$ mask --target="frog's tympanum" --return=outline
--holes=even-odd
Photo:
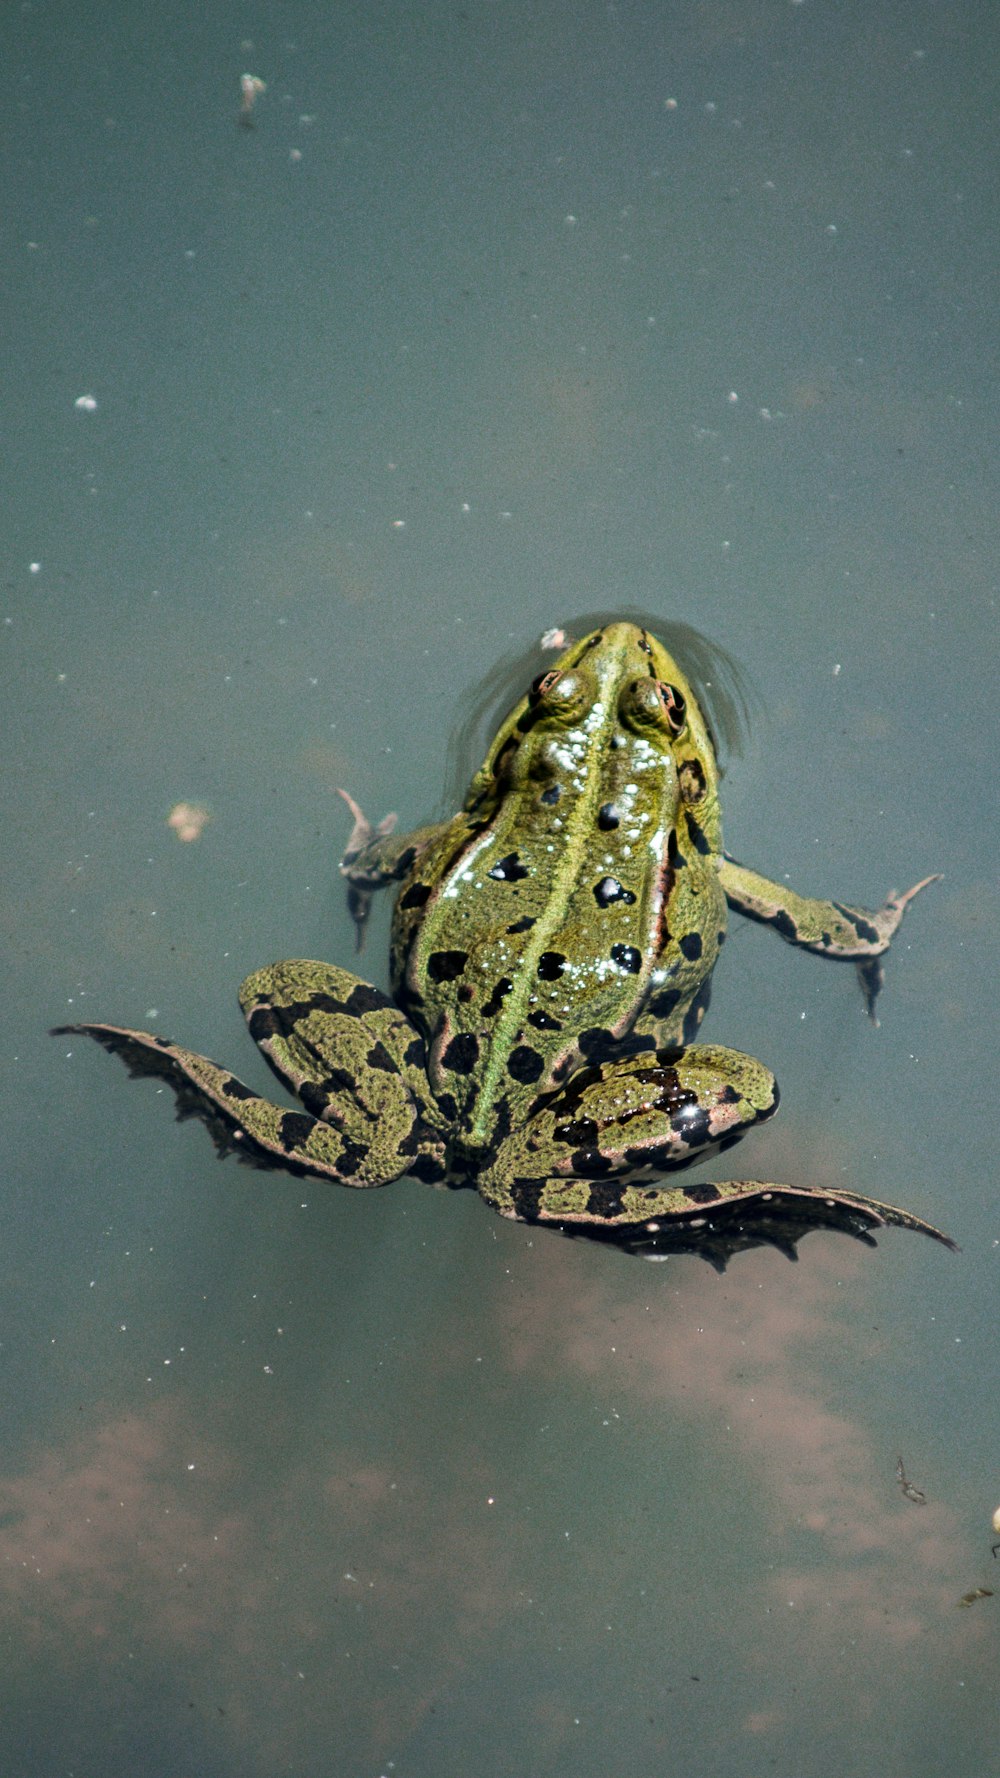
[[[344,968],[316,961],[284,961],[250,974],[239,992],[250,1032],[300,1108],[284,1108],[258,1095],[226,1069],[159,1036],[95,1022],[61,1029],[88,1033],[139,1072],[157,1074],[175,1087],[181,1115],[200,1114],[219,1142],[251,1160],[353,1187],[381,1186],[406,1174],[431,1183],[470,1184],[503,1216],[612,1238],[636,1250],[698,1248],[715,1260],[764,1238],[788,1248],[805,1226],[832,1225],[860,1235],[885,1222],[939,1235],[928,1223],[859,1193],[748,1180],[683,1184],[673,1175],[773,1115],[779,1098],[771,1071],[747,1053],[697,1040],[729,907],[822,957],[855,960],[870,1012],[882,982],[880,959],[922,882],[875,911],[804,897],[738,863],[722,850],[715,749],[705,718],[679,664],[652,633],[632,622],[611,622],[575,642],[533,683],[502,725],[457,815],[400,838],[388,818],[374,831],[348,797],[355,823],[342,865],[360,932],[371,893],[390,882],[399,884],[392,931],[391,998]]]

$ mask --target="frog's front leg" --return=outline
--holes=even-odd
[[[353,826],[339,868],[347,883],[348,909],[354,921],[356,950],[361,951],[373,893],[391,883],[401,881],[427,844],[437,836],[443,824],[430,824],[404,835],[395,834],[396,813],[387,814],[375,827],[370,823],[355,800],[342,788],[337,790],[353,817]]]
[[[910,902],[930,883],[940,880],[939,875],[929,875],[903,894],[892,893],[880,909],[873,911],[836,902],[804,897],[725,856],[719,864],[719,877],[729,906],[753,920],[770,925],[784,940],[831,958],[855,961],[869,1016],[877,1023],[874,1004],[885,979],[879,958],[887,950]]]
[[[387,997],[349,972],[321,963],[297,960],[277,964],[248,976],[239,995],[251,1032],[273,1069],[298,1097],[304,1110],[278,1106],[254,1092],[234,1075],[207,1058],[151,1033],[95,1023],[57,1028],[60,1033],[84,1032],[124,1060],[132,1073],[154,1075],[166,1081],[177,1094],[179,1117],[196,1115],[206,1123],[221,1150],[235,1149],[246,1158],[358,1187],[383,1185],[407,1172],[429,1181],[444,1175],[444,1142],[434,1128],[420,1036]]]

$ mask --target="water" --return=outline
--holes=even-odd
[[[329,1778],[779,1773],[791,1778],[960,1778],[994,1769],[998,1598],[956,1601],[996,1582],[996,1277],[1000,1240],[988,1099],[995,1076],[996,279],[992,72],[1000,45],[992,8],[952,7],[437,5],[91,8],[24,6],[5,20],[5,698],[6,1169],[0,1559],[5,1774]],[[170,1096],[46,1026],[86,1015],[154,1026],[265,1082],[234,1000],[243,973],[277,956],[352,957],[336,862],[348,829],[336,785],[412,824],[447,807],[448,748],[484,687],[550,625],[635,606],[692,625],[736,656],[754,691],[750,738],[723,785],[731,849],[804,891],[869,903],[938,869],[891,953],[880,1030],[864,1021],[854,978],[735,921],[706,1030],[776,1068],[784,1109],[740,1151],[739,1171],[869,1190],[944,1225],[963,1251],[890,1232],[873,1253],[831,1233],[808,1236],[794,1267],[771,1250],[739,1255],[722,1278],[692,1257],[657,1265],[498,1221],[475,1198],[405,1183],[363,1195],[218,1164],[200,1126],[174,1124]],[[374,915],[362,967],[384,985],[388,908]],[[182,800],[209,811],[200,839],[182,844],[166,819]],[[241,72],[266,80],[250,129],[237,127]],[[904,1497],[898,1457],[926,1505]]]

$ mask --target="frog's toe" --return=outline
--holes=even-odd
[[[933,873],[920,880],[905,892],[892,891],[880,908],[873,912],[849,907],[839,903],[834,904],[838,911],[849,918],[855,929],[861,949],[856,954],[878,955],[886,950],[899,927],[910,903],[929,885],[942,880],[942,873]]]
[[[871,954],[858,956],[855,960],[867,1014],[875,1025],[879,1024],[876,1008],[877,999],[884,985],[884,973],[881,958],[899,927],[908,906],[917,895],[928,886],[943,879],[939,872],[924,878],[903,893],[892,892],[878,911],[867,917],[872,947]]]
[[[391,834],[396,826],[397,816],[394,812],[387,814],[375,827],[371,824],[356,801],[346,790],[338,787],[337,794],[345,801],[353,820],[353,827],[347,843],[340,867],[343,874],[347,875],[354,860],[364,849],[375,841]]]
[[[933,873],[926,876],[904,893],[893,892],[888,896],[885,904],[876,916],[876,921],[881,922],[886,929],[888,937],[897,929],[909,903],[928,886],[943,879],[943,873]]]

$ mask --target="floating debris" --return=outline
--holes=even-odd
[[[985,1588],[980,1586],[973,1589],[962,1596],[956,1603],[956,1608],[968,1607],[980,1599],[994,1597],[993,1589]]]
[[[922,1491],[909,1482],[905,1472],[901,1455],[897,1460],[896,1477],[904,1497],[916,1504],[926,1504],[927,1497]]]
[[[188,843],[198,839],[211,816],[207,807],[186,802],[179,802],[172,807],[167,818],[167,824],[176,834],[179,840]]]
[[[240,77],[240,112],[239,121],[242,127],[249,128],[254,127],[254,109],[258,98],[267,91],[266,83],[254,74],[244,72]]]

